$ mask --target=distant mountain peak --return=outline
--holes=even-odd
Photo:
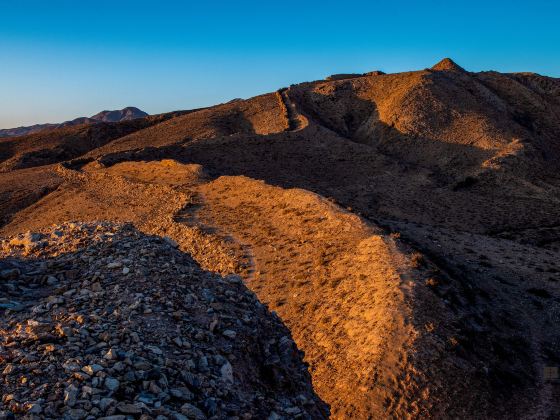
[[[148,116],[148,114],[135,107],[128,106],[120,110],[112,110],[114,111],[105,110],[98,113],[91,117],[90,118],[94,120],[106,122],[114,122],[121,121],[130,120],[143,117]]]
[[[465,71],[463,68],[456,63],[450,58],[444,58],[436,64],[431,68],[432,70],[441,71],[459,71],[461,72]]]
[[[119,110],[104,110],[90,117],[80,117],[58,124],[54,123],[40,124],[26,127],[22,127],[7,129],[0,129],[0,138],[19,136],[38,132],[50,128],[55,128],[78,125],[81,124],[91,124],[99,122],[114,122],[127,121],[148,116],[149,114],[135,107],[129,106]]]

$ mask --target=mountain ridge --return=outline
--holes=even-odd
[[[18,240],[24,232],[41,232],[46,226],[96,221],[131,223],[138,231],[170,240],[208,272],[240,276],[247,288],[286,325],[309,366],[314,393],[329,406],[331,418],[556,418],[560,408],[560,381],[551,377],[550,367],[560,366],[560,214],[557,207],[560,200],[560,80],[530,73],[469,72],[448,59],[431,68],[401,73],[338,74],[328,80],[304,82],[251,98],[204,108],[133,120],[66,127],[0,141],[0,235]],[[126,390],[136,386],[131,376],[111,371]],[[16,290],[5,305],[18,306],[28,289]],[[208,360],[192,364],[193,373],[203,377],[210,365]],[[137,413],[156,413],[153,399],[137,408]],[[208,417],[214,415],[203,400],[191,402]],[[212,296],[202,296],[210,314],[222,306],[212,306]],[[113,311],[103,312],[93,300],[91,310],[103,319]],[[214,318],[207,334],[220,330],[221,318]],[[90,401],[77,403],[79,408],[92,414]],[[235,382],[244,378],[232,359]],[[36,402],[22,393],[23,407]],[[160,343],[162,352],[171,350],[174,343]],[[285,419],[298,413],[288,406]],[[115,414],[109,406],[101,414]],[[174,265],[158,266],[163,272]]]
[[[135,107],[128,106],[120,110],[104,110],[90,117],[80,117],[60,123],[53,123],[37,124],[29,126],[23,126],[14,128],[0,129],[0,138],[20,136],[39,132],[46,129],[58,128],[83,124],[93,124],[99,122],[112,122],[127,121],[148,116],[149,114]]]

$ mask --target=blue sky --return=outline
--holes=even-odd
[[[116,109],[131,105],[152,113],[210,105],[239,97],[246,98],[298,82],[322,78],[336,72],[361,72],[378,69],[394,72],[426,68],[448,55],[468,70],[531,71],[560,78],[560,2],[536,0],[404,1],[212,1],[56,1],[0,0],[0,128],[46,122],[58,122],[108,109]]]

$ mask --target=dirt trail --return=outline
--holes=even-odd
[[[285,110],[288,121],[288,131],[298,131],[308,126],[308,121],[306,117],[301,114],[298,110],[296,105],[291,99],[289,95],[290,88],[284,88],[278,91]]]
[[[198,187],[206,204],[198,214],[202,222],[217,227],[251,248],[255,258],[255,274],[248,279],[248,286],[287,323],[297,344],[304,352],[309,363],[316,392],[330,405],[333,418],[367,418],[375,413],[379,415],[419,414],[410,394],[418,390],[411,377],[398,376],[410,370],[408,356],[416,331],[407,321],[409,315],[404,290],[410,263],[381,232],[365,224],[356,216],[345,212],[318,196],[303,190],[286,190],[244,177],[221,177],[215,181]],[[399,395],[391,393],[398,389]]]

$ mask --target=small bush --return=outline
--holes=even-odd
[[[424,265],[425,259],[424,261],[424,256],[419,252],[414,252],[411,256],[411,263],[414,268],[418,268]]]
[[[431,287],[435,287],[439,284],[438,283],[437,279],[433,278],[430,278],[425,281],[426,286]]]

